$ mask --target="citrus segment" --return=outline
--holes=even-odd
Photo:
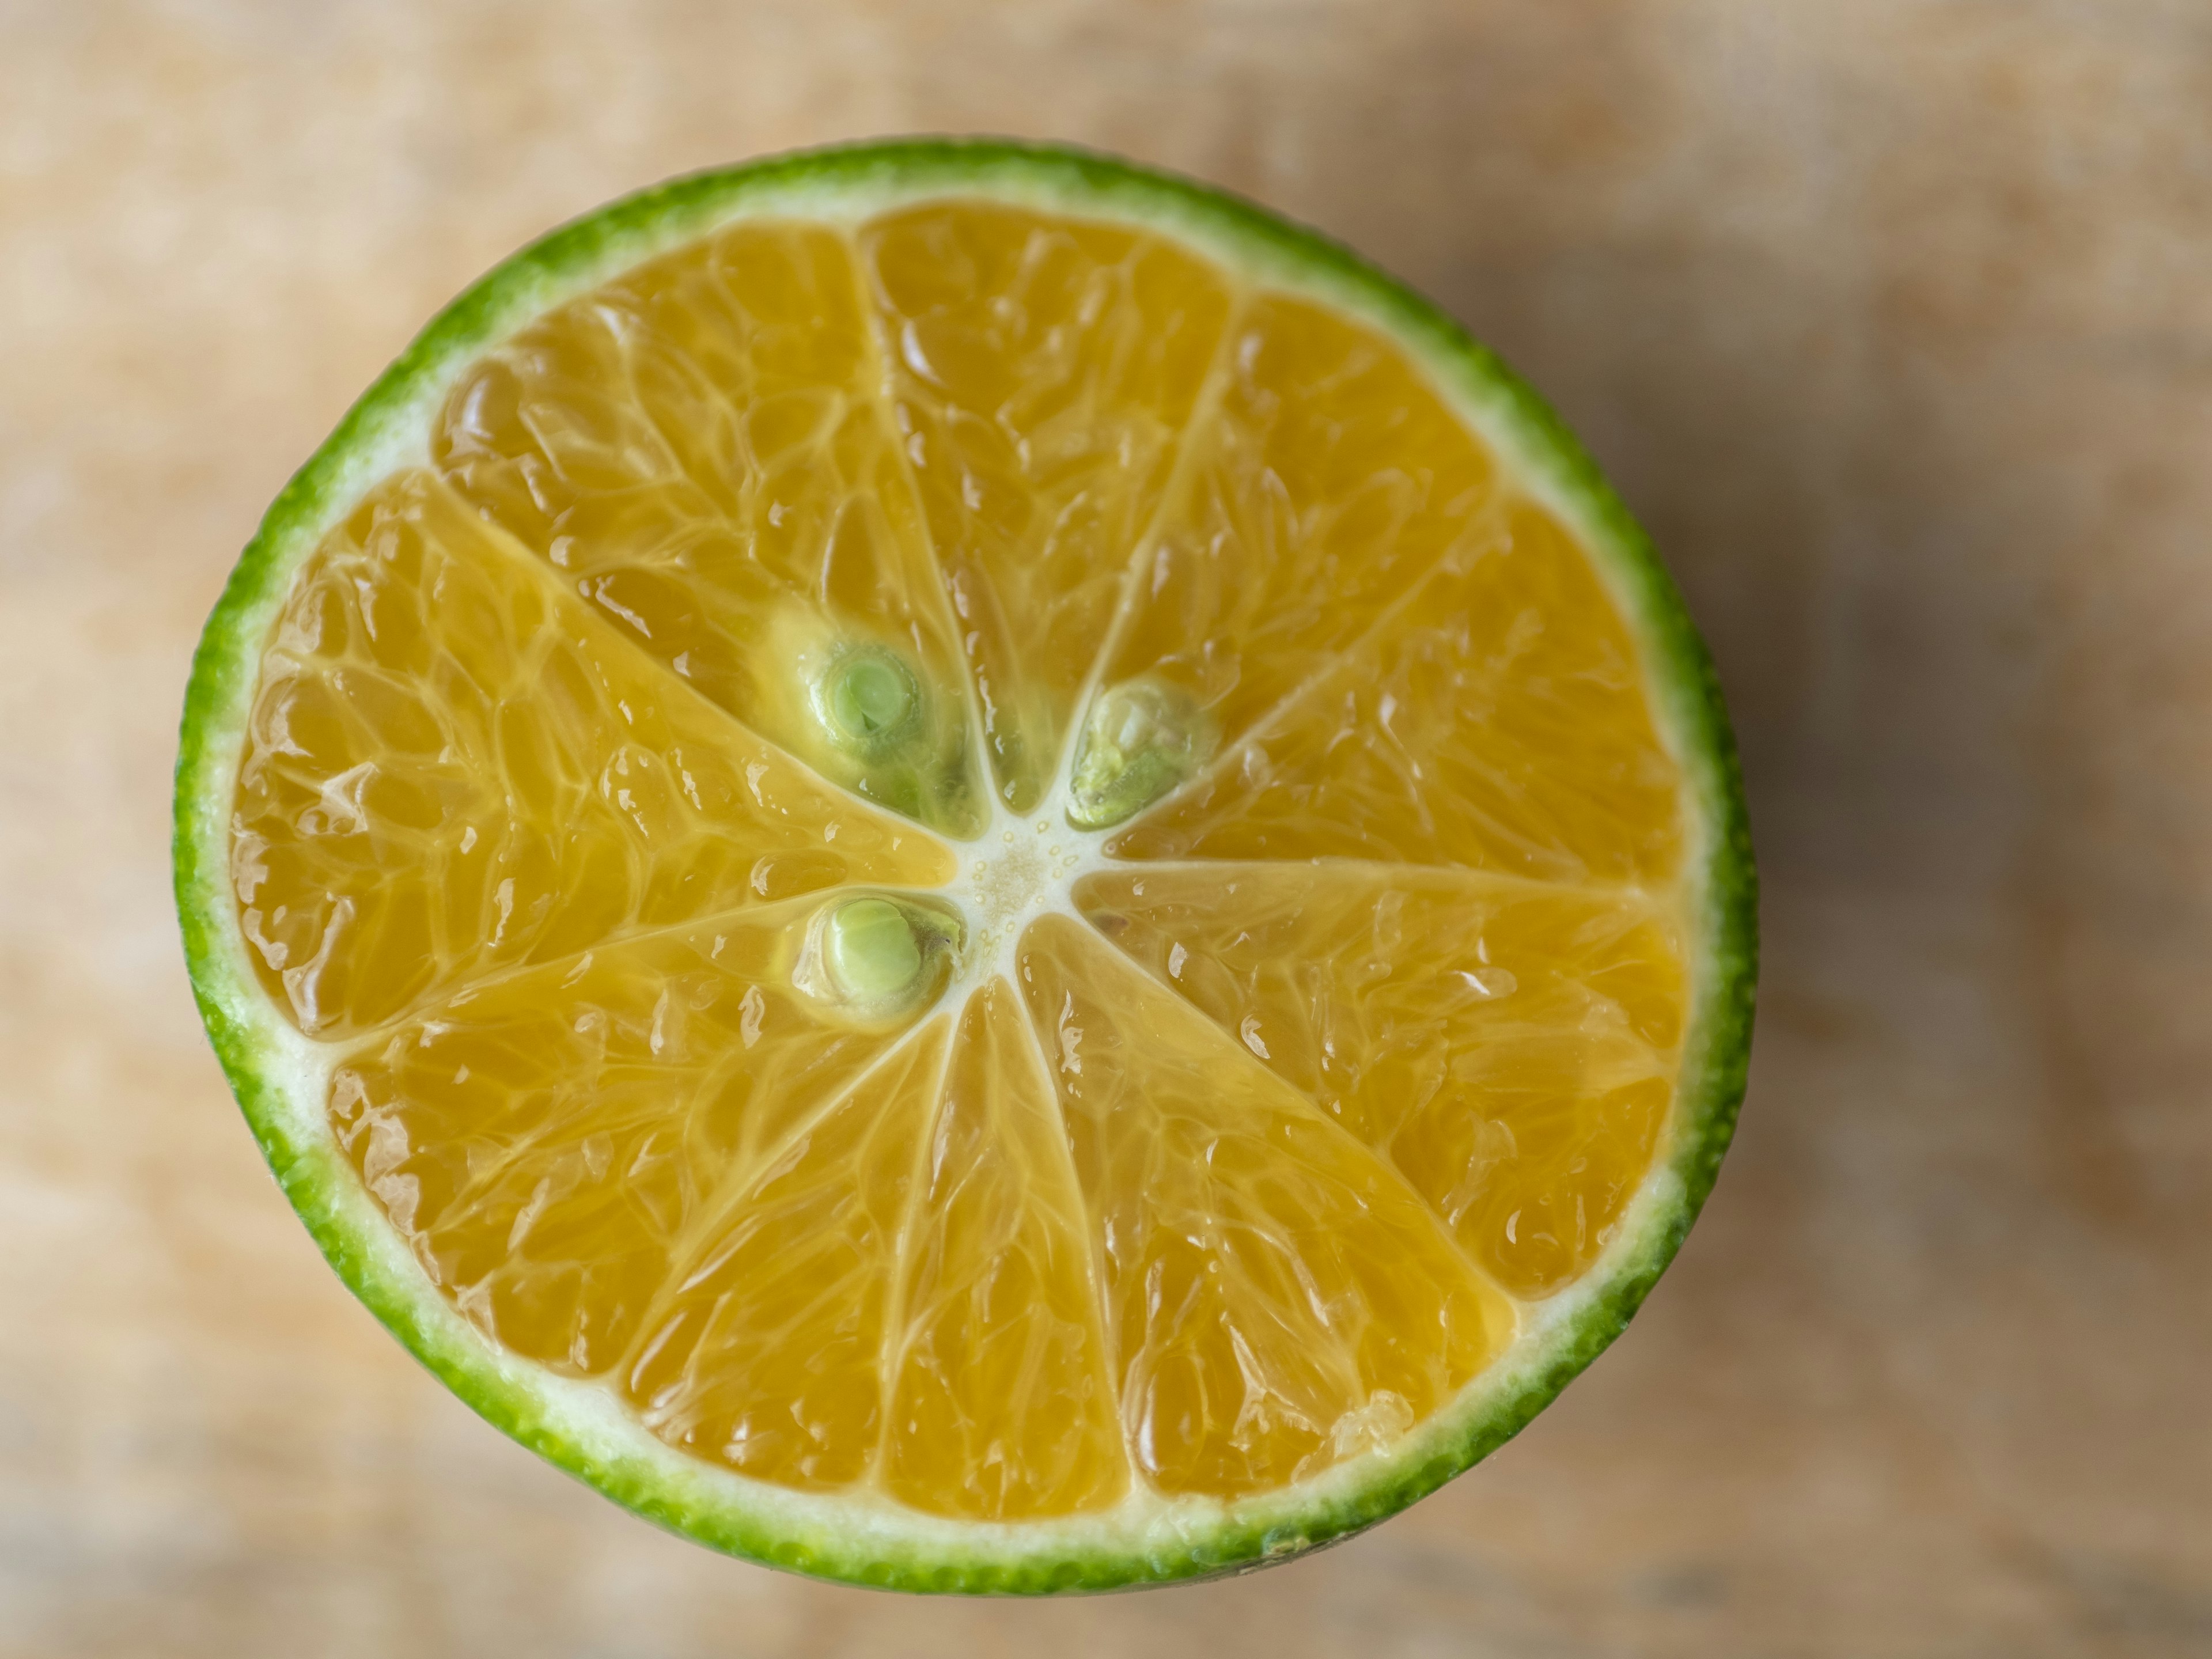
[[[882,1361],[903,1225],[934,1113],[948,1043],[948,1020],[932,1018],[793,1138],[684,1255],[621,1378],[623,1392],[654,1432],[673,1445],[778,1485],[816,1491],[848,1486],[872,1473],[884,1425]]]
[[[1613,1235],[1624,1206],[1646,1172],[1675,1079],[1689,990],[1680,933],[1668,908],[1634,891],[1577,891],[1474,875],[1387,866],[1321,864],[1180,866],[1087,877],[1075,897],[1097,927],[1365,1144],[1388,1157],[1491,1275],[1517,1296],[1543,1297],[1586,1270]]]
[[[1222,336],[1231,295],[1223,272],[1162,238],[978,201],[939,202],[883,216],[860,235],[891,349],[891,391],[939,558],[963,630],[999,792],[1012,811],[1030,811],[1044,795],[1069,714],[1111,620],[1132,552],[1142,544]]]
[[[233,806],[232,875],[245,935],[261,979],[304,1032],[337,1039],[392,1019],[474,975],[575,952],[622,933],[856,879],[898,885],[941,883],[953,866],[942,846],[842,794],[731,722],[635,653],[575,599],[559,592],[430,476],[406,472],[380,487],[323,544],[297,578],[264,654]]]
[[[337,1064],[327,1091],[331,1126],[372,1195],[436,1283],[474,1322],[510,1351],[583,1375],[603,1373],[620,1360],[672,1268],[672,1255],[719,1183],[757,1161],[817,1102],[852,1079],[890,1040],[884,1031],[822,1022],[787,987],[787,966],[810,904],[802,900],[634,939],[487,981],[434,1005]]]
[[[449,397],[433,450],[452,484],[490,520],[550,562],[576,591],[684,679],[836,781],[958,836],[979,825],[957,647],[898,440],[879,397],[884,370],[848,241],[817,226],[744,226],[641,267],[538,319],[474,365]],[[851,747],[829,705],[854,651],[894,665],[916,700],[897,748]]]
[[[1050,1084],[1013,987],[995,978],[969,997],[960,1023],[906,1243],[900,1322],[888,1369],[896,1380],[887,1449],[886,1486],[895,1496],[927,1512],[999,1521],[1097,1510],[1118,1500],[1129,1485],[1091,1285],[1089,1229]]]
[[[1079,1176],[1097,1229],[1107,1322],[1124,1429],[1136,1467],[1161,1491],[1231,1497],[1284,1485],[1394,1440],[1442,1404],[1511,1341],[1516,1318],[1510,1304],[1475,1270],[1404,1181],[1237,1042],[1071,921],[1045,918],[1024,939],[1019,964],[1025,999],[1049,1049]]]
[[[1224,739],[1231,741],[1378,623],[1448,552],[1484,535],[1494,483],[1492,458],[1401,352],[1319,304],[1268,295],[1252,300],[1234,325],[1217,414],[1199,434],[1176,495],[1165,505],[1154,544],[1105,678],[1113,685],[1147,678],[1184,692]]]
[[[1680,771],[1655,729],[1636,642],[1583,551],[1543,508],[1522,500],[1501,511],[1491,532],[1454,550],[1394,613],[1186,790],[1121,834],[1110,850],[1126,859],[1348,857],[1497,869],[1557,880],[1641,882],[1662,889],[1675,877],[1683,850]]]

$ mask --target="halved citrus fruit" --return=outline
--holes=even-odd
[[[683,180],[598,212],[501,266],[422,335],[276,501],[213,613],[191,678],[179,763],[176,878],[192,976],[215,1045],[276,1175],[340,1275],[424,1362],[490,1420],[622,1503],[712,1546],[826,1576],[918,1589],[1037,1590],[1171,1579],[1278,1559],[1395,1512],[1510,1436],[1620,1330],[1685,1234],[1726,1145],[1745,1073],[1753,965],[1753,868],[1726,723],[1703,650],[1645,542],[1561,428],[1516,380],[1434,310],[1340,249],[1227,197],[1109,161],[998,143],[921,141],[793,157]]]

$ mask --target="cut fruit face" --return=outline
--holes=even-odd
[[[178,892],[196,988],[220,1055],[277,1176],[346,1282],[473,1407],[618,1500],[718,1548],[831,1577],[920,1589],[1046,1590],[1182,1578],[1279,1559],[1391,1514],[1510,1437],[1625,1324],[1695,1216],[1730,1133],[1748,1042],[1753,945],[1750,854],[1726,726],[1701,649],[1648,547],[1560,429],[1504,371],[1420,302],[1318,239],[1199,188],[1069,152],[939,142],[870,146],[709,174],[616,205],[510,261],[432,326],[278,501],[208,626],[187,706],[178,798]]]

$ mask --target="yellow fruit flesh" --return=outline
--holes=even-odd
[[[1450,1401],[1602,1252],[1662,1142],[1692,986],[1683,933],[1685,810],[1629,627],[1566,530],[1516,488],[1394,344],[1312,301],[1249,287],[1161,236],[978,202],[934,202],[847,229],[753,223],[660,258],[533,323],[466,372],[431,434],[432,465],[383,482],[301,570],[265,653],[235,799],[234,875],[242,927],[269,994],[331,1057],[330,1121],[370,1192],[445,1296],[507,1350],[606,1387],[671,1445],[766,1480],[984,1521],[1091,1513],[1145,1495],[1261,1493],[1392,1442]],[[1180,759],[1097,834],[1066,821],[1086,709],[1135,708],[1176,738]],[[823,964],[824,918],[856,896],[878,893],[921,931],[892,939],[890,992],[862,1006]]]
[[[926,1510],[1012,1519],[1099,1507],[1120,1497],[1127,1485],[1127,1462],[1117,1437],[1091,1273],[1090,1230],[1045,1068],[1012,985],[998,978],[968,999],[926,1153],[901,1265],[900,1322],[886,1372],[896,1377],[884,1478],[893,1494]]]
[[[1204,1021],[1062,918],[1045,918],[1024,939],[1019,966],[1032,1018],[1050,1034],[1068,1139],[1097,1231],[1123,1425],[1135,1463],[1161,1490],[1235,1495],[1278,1486],[1401,1432],[1447,1399],[1510,1339],[1515,1316],[1401,1180]]]
[[[1077,902],[1098,929],[1360,1141],[1389,1158],[1492,1279],[1518,1296],[1542,1297],[1590,1266],[1646,1168],[1669,1098],[1686,987],[1681,951],[1668,908],[1640,893],[1565,890],[1454,870],[1411,872],[1389,866],[1246,864],[1091,875],[1077,888]]]
[[[876,1462],[885,1425],[884,1364],[912,1194],[932,1126],[946,1047],[945,1020],[936,1019],[793,1140],[758,1178],[740,1185],[669,1278],[664,1298],[619,1379],[624,1392],[665,1439],[764,1479],[805,1487],[835,1487],[867,1477]]]
[[[890,216],[864,231],[860,247],[893,348],[891,390],[947,589],[961,621],[1000,796],[1014,812],[1029,811],[1043,795],[1073,702],[1119,603],[1125,577],[1161,506],[1183,430],[1223,342],[1231,294],[1224,276],[1174,245],[1116,228],[1042,221],[1031,212],[980,206],[951,214],[933,206]]]
[[[434,477],[409,473],[382,485],[325,544],[296,583],[265,656],[237,792],[233,880],[263,976],[309,1035],[338,1036],[387,1022],[434,993],[501,967],[562,957],[635,930],[851,882],[931,886],[949,878],[955,863],[944,847],[902,820],[866,811],[761,739],[732,725],[634,652],[582,604],[515,556]]]
[[[952,619],[939,586],[896,425],[878,392],[885,370],[847,243],[830,232],[782,227],[730,231],[705,247],[653,262],[537,323],[483,358],[455,391],[434,438],[434,454],[452,484],[477,511],[556,568],[570,586],[684,680],[827,776],[957,836],[975,832],[980,786],[965,740]],[[933,740],[914,765],[888,776],[851,763],[823,738],[805,692],[836,649],[863,641],[911,659],[923,684],[936,688]]]
[[[1664,893],[1674,881],[1682,858],[1677,776],[1653,729],[1632,641],[1583,559],[1550,516],[1531,503],[1513,502],[1411,586],[1401,611],[1334,662],[1324,662],[1198,783],[1109,843],[1115,855],[1132,859],[1357,859],[1492,869],[1558,881],[1638,884]]]

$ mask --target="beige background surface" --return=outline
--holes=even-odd
[[[2212,6],[2204,0],[1215,0],[441,3],[437,0],[0,0],[0,1656],[2179,1656],[2212,1653]],[[1223,181],[1347,238],[1439,298],[1554,397],[1659,537],[1715,647],[1738,716],[1767,887],[1765,995],[1744,1128],[1704,1223],[1632,1334],[1524,1437],[1479,1471],[1363,1541],[1255,1580],[1085,1604],[927,1604],[827,1588],[721,1560],[636,1523],[492,1432],[417,1369],[330,1277],[256,1159],[189,1006],[168,907],[165,814],[179,699],[196,629],[264,504],[431,310],[518,242],[605,198],[672,172],[802,143],[906,129],[994,130],[1088,140]]]

